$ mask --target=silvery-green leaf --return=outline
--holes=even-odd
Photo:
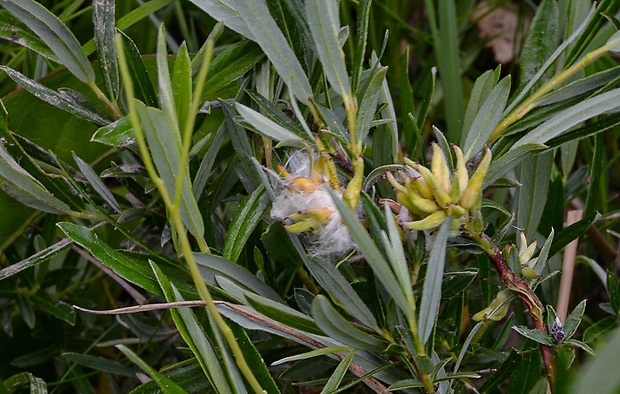
[[[16,1],[0,0],[1,5],[23,22],[45,42],[72,74],[85,83],[94,83],[95,79],[94,71],[89,61],[83,52],[79,42],[67,27],[63,24],[61,20],[44,7],[44,6],[33,0],[22,0]]]

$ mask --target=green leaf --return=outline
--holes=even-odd
[[[546,149],[546,145],[530,143],[517,147],[513,147],[506,153],[498,157],[494,157],[488,172],[483,183],[483,187],[486,187],[499,179],[518,164],[529,154],[533,154]]]
[[[411,317],[413,313],[397,280],[388,263],[383,256],[355,213],[330,189],[328,190],[341,215],[343,222],[347,226],[352,238],[377,277],[398,306],[407,317]]]
[[[153,160],[158,172],[162,179],[171,198],[175,197],[176,181],[177,177],[182,176],[180,210],[184,224],[194,236],[201,238],[204,234],[204,223],[194,195],[189,176],[189,170],[187,162],[180,166],[181,154],[181,138],[175,124],[171,123],[170,119],[166,113],[160,110],[146,106],[136,99],[135,103],[137,112],[149,146]],[[182,173],[176,173],[181,169]]]
[[[267,317],[294,329],[303,331],[317,335],[324,335],[324,334],[312,319],[302,313],[283,304],[255,294],[247,291],[245,298],[250,306],[251,306],[258,312]]]
[[[43,6],[33,0],[22,0],[18,1],[0,0],[0,5],[2,5],[10,12],[22,21],[44,41],[73,75],[86,84],[94,83],[95,79],[94,71],[89,61],[83,52],[79,43],[75,37],[59,18],[50,12]]]
[[[113,99],[118,98],[119,86],[119,74],[116,51],[116,47],[114,43],[115,32],[115,4],[114,0],[96,0],[92,2],[92,7],[94,31],[94,38],[105,86],[109,97]]]
[[[345,278],[333,265],[318,261],[308,256],[297,237],[292,236],[291,239],[304,263],[305,266],[325,291],[350,314],[358,319],[361,323],[370,328],[377,327],[377,321],[368,307]]]
[[[355,54],[352,67],[352,78],[353,92],[357,91],[359,82],[361,78],[367,45],[369,25],[371,7],[372,1],[370,0],[363,0],[358,2],[357,13],[357,35],[356,33],[357,40],[355,48]],[[405,55],[404,57],[406,62],[409,56]],[[407,67],[405,67],[404,71],[406,74]]]
[[[506,392],[508,394],[529,394],[531,389],[537,384],[540,379],[542,366],[540,354],[535,347],[530,347],[531,351],[524,354],[522,360],[508,385]]]
[[[62,214],[70,211],[69,206],[55,197],[36,179],[22,168],[7,151],[3,143],[0,143],[0,185],[3,191],[23,204],[35,209],[45,212],[56,214]]]
[[[518,190],[516,220],[517,227],[524,230],[529,242],[532,240],[538,228],[547,197],[553,162],[553,152],[548,151],[536,155],[524,161],[517,167],[518,179],[522,186]]]
[[[561,230],[554,239],[551,247],[549,253],[550,257],[554,255],[560,251],[567,245],[574,240],[578,238],[587,231],[587,229],[597,220],[597,215],[592,214],[592,216],[583,218],[583,219]]]
[[[269,299],[276,301],[281,301],[280,297],[275,292],[272,288],[268,286],[254,275],[242,267],[233,263],[227,259],[209,254],[194,253],[194,257],[199,267],[202,276],[208,284],[215,284],[217,276],[227,278],[244,289],[258,294]]]
[[[192,77],[191,62],[185,41],[183,42],[176,57],[173,70],[171,81],[174,87],[173,94],[175,106],[175,110],[178,120],[178,128],[182,133],[186,133],[186,125],[189,121],[189,116],[192,103]]]
[[[23,320],[30,329],[34,328],[36,321],[36,316],[29,298],[22,294],[18,294],[17,299],[17,305],[22,316]],[[15,363],[15,360],[12,362]]]
[[[381,94],[381,90],[388,68],[386,67],[382,67],[372,76],[361,100],[359,106],[356,130],[357,130],[357,142],[360,143],[365,139],[369,132],[374,118],[378,101]]]
[[[600,190],[600,184],[601,178],[604,173],[603,168],[605,164],[605,142],[603,133],[598,133],[594,139],[594,150],[590,167],[590,173],[588,185],[587,194],[583,216],[588,217],[597,211],[598,202],[601,197]]]
[[[134,88],[135,97],[151,107],[156,107],[158,103],[154,88],[140,53],[136,45],[128,36],[121,32],[118,34],[120,34],[123,40],[123,46],[126,56],[127,64]]]
[[[165,394],[185,394],[187,392],[167,377],[149,366],[149,365],[136,354],[124,345],[116,345],[116,348],[120,350],[128,358],[154,380],[155,380]]]
[[[252,372],[262,388],[264,393],[270,393],[279,394],[280,391],[269,371],[263,359],[245,330],[236,325],[231,325],[231,329],[239,346],[243,352],[244,358]]]
[[[425,345],[434,329],[441,300],[441,290],[444,271],[447,243],[449,235],[451,217],[448,217],[441,226],[435,237],[427,264],[427,269],[424,282],[420,304],[420,310],[418,320],[418,330],[420,339]]]
[[[258,62],[265,57],[259,46],[255,43],[251,41],[243,41],[225,50],[221,53],[211,62],[207,79],[201,98],[218,98],[213,96],[232,82],[237,80],[254,67]]]
[[[322,393],[332,393],[336,392],[344,377],[347,372],[350,365],[355,355],[355,351],[350,351],[340,362],[326,383],[321,392]]]
[[[586,329],[583,335],[583,341],[587,343],[598,342],[604,340],[608,333],[617,327],[617,316],[610,316],[596,322]]]
[[[537,329],[530,329],[524,326],[513,326],[512,328],[520,334],[526,338],[530,339],[538,343],[550,346],[555,346],[553,340],[550,335],[543,332]]]
[[[394,383],[388,387],[388,391],[393,391],[404,390],[412,388],[420,388],[425,387],[424,383],[423,383],[416,379],[403,379],[405,380],[400,380]]]
[[[599,88],[617,79],[620,68],[620,66],[616,66],[576,80],[551,92],[536,100],[535,105],[538,107],[545,106],[569,100],[575,97],[590,93]]]
[[[91,141],[100,143],[109,146],[118,148],[122,147],[126,147],[135,143],[135,136],[130,119],[127,116],[120,119],[98,129],[94,133],[91,138]]]
[[[224,23],[226,27],[250,39],[253,39],[253,34],[244,20],[236,10],[235,7],[234,2],[229,0],[189,0],[216,20]]]
[[[28,28],[25,24],[6,11],[1,9],[0,14],[0,38],[4,40],[9,41],[27,48],[56,63],[61,63],[61,61],[47,45]]]
[[[168,118],[170,126],[172,124],[172,129],[178,132],[179,128],[179,125],[174,97],[174,93],[168,63],[168,56],[166,44],[166,32],[163,22],[159,27],[157,39],[157,52],[156,56],[157,66],[157,79],[159,91],[158,93],[159,99],[159,105]]]
[[[325,355],[329,355],[346,351],[351,350],[351,346],[334,346],[332,347],[325,347],[313,350],[308,352],[297,354],[283,358],[272,363],[271,365],[275,366],[296,361],[305,360],[316,357]]]
[[[550,257],[549,253],[554,237],[555,231],[552,227],[551,232],[545,241],[542,247],[535,263],[534,264],[533,268],[537,274],[541,275],[543,271],[547,264],[548,258]]]
[[[254,102],[260,107],[261,113],[266,114],[271,119],[287,130],[293,131],[300,136],[306,133],[303,127],[297,122],[293,120],[290,116],[286,114],[263,96],[261,94],[248,90],[247,93]],[[312,140],[315,136],[308,135]]]
[[[617,314],[620,313],[620,285],[618,281],[613,273],[608,271],[607,273],[606,284],[607,290],[612,308]]]
[[[155,294],[160,294],[160,289],[150,269],[141,262],[138,262],[115,250],[108,245],[105,241],[101,240],[93,230],[71,223],[64,222],[56,224],[62,231],[77,244],[85,249],[96,259],[123,278]]]
[[[38,252],[19,262],[10,265],[0,270],[0,280],[5,279],[22,271],[38,264],[42,263],[63,252],[70,246],[70,239],[64,239]]]
[[[122,212],[120,206],[112,193],[101,180],[99,177],[90,166],[90,165],[81,159],[76,155],[74,155],[74,159],[83,175],[93,188],[106,202],[108,204],[118,213]]]
[[[307,76],[282,32],[269,12],[267,5],[263,1],[247,0],[227,0],[228,4],[241,18],[251,33],[247,37],[258,43],[269,59],[273,66],[295,96],[304,104],[308,104],[308,99],[314,96]]]
[[[333,1],[315,0],[307,0],[305,4],[307,22],[315,45],[319,60],[323,67],[323,71],[333,89],[347,102],[352,99],[351,89],[344,59],[344,53],[340,46],[338,38],[340,27],[338,3]]]
[[[221,360],[212,344],[210,339],[206,336],[202,328],[195,315],[190,308],[180,308],[176,309],[171,309],[171,315],[180,334],[191,349],[206,376],[211,384],[221,393],[232,393],[233,391],[221,365]],[[176,288],[156,265],[150,262],[151,268],[155,275],[165,297],[168,302],[173,302],[185,301]]]
[[[251,194],[244,198],[236,211],[228,230],[224,247],[223,257],[233,262],[236,262],[250,236],[260,221],[269,201],[265,192],[265,188],[262,185]]]
[[[75,363],[94,370],[127,377],[135,377],[135,372],[131,369],[118,362],[105,358],[91,355],[68,352],[61,354],[62,358],[70,362]]]
[[[325,296],[317,295],[312,304],[312,313],[316,323],[322,331],[326,333],[330,338],[343,344],[348,345],[354,348],[367,350],[373,352],[382,352],[388,345],[377,338],[358,329],[352,325],[336,310]]]
[[[519,86],[532,79],[538,70],[544,63],[557,46],[559,33],[559,9],[556,0],[544,0],[538,7],[534,17],[520,58],[522,65],[522,72]],[[549,78],[550,70],[546,73],[546,77],[540,80],[538,84],[540,84]]]
[[[530,143],[543,144],[553,138],[557,137],[584,121],[604,113],[610,113],[617,112],[620,107],[620,89],[615,89],[587,99],[555,115],[517,141],[514,145],[513,149]]]
[[[8,67],[0,65],[0,70],[3,70],[8,76],[33,95],[41,100],[58,108],[102,126],[108,124],[109,120],[85,108],[77,102],[66,95],[64,95],[39,83]]]
[[[42,295],[38,294],[31,297],[30,299],[35,306],[40,309],[44,311],[49,313],[59,319],[63,320],[71,325],[75,325],[76,314],[72,307],[68,304],[59,300],[51,298],[51,297],[45,294]]]
[[[473,130],[471,126],[475,118],[480,115],[481,106],[486,102],[488,96],[495,86],[495,78],[493,70],[488,70],[477,78],[471,91],[465,114],[463,125],[463,130],[468,132],[461,134],[461,139],[460,146],[466,150],[466,139],[473,139],[472,132]]]
[[[585,343],[574,339],[569,339],[564,342],[564,343],[571,346],[577,347],[583,350],[592,356],[596,355],[595,354],[594,350],[589,346]]]
[[[586,300],[582,300],[573,310],[567,317],[564,326],[565,338],[570,339],[574,335],[578,328],[581,322],[583,314],[584,314],[586,305]]]
[[[256,111],[240,103],[234,103],[235,108],[242,118],[246,122],[258,133],[279,142],[278,146],[287,146],[302,147],[304,140],[298,135],[293,132],[288,130]]]
[[[510,75],[501,80],[492,90],[484,101],[472,122],[470,127],[466,133],[465,143],[463,148],[465,162],[473,157],[481,150],[496,126],[502,118],[504,109],[510,92],[511,80]]]
[[[385,218],[388,231],[388,235],[383,234],[385,241],[385,249],[394,274],[399,283],[404,294],[408,301],[413,305],[414,303],[410,269],[405,256],[405,253],[400,233],[397,226],[392,212],[386,203],[384,208],[385,212]]]

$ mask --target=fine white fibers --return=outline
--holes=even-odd
[[[315,256],[327,258],[331,256],[339,256],[356,247],[346,226],[342,221],[341,215],[324,185],[317,185],[316,190],[309,192],[287,187],[281,189],[273,203],[271,211],[271,217],[286,224],[293,224],[290,216],[294,214],[303,213],[310,209],[323,208],[329,209],[332,213],[325,224],[316,229],[301,234],[309,252]],[[298,151],[290,156],[286,166],[291,175],[287,179],[285,184],[298,177],[311,177],[311,163],[306,151]],[[336,191],[337,196],[342,199],[342,192]]]
[[[287,223],[289,216],[293,214],[300,213],[313,208],[327,208],[333,212],[325,225],[311,233],[305,233],[305,238],[308,242],[307,246],[310,253],[317,256],[341,255],[355,247],[355,245],[346,226],[342,221],[341,216],[327,190],[320,188],[310,193],[306,193],[288,189],[284,189],[277,197],[272,206],[271,215],[274,219]],[[340,198],[340,193],[337,193]]]

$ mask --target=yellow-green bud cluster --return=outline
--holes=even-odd
[[[444,153],[437,143],[433,143],[430,169],[418,163],[405,159],[406,165],[410,167],[415,176],[411,177],[404,176],[400,181],[391,173],[386,173],[387,179],[395,190],[398,200],[417,220],[403,223],[406,228],[418,230],[429,230],[439,227],[448,216],[452,216],[452,230],[458,230],[462,222],[468,220],[479,211],[482,195],[482,185],[491,161],[491,152],[489,148],[485,147],[482,158],[477,168],[470,176],[468,172],[462,151],[458,146],[453,145],[456,161],[455,169],[451,169]]]

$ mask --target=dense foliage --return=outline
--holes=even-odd
[[[618,1],[548,0],[537,2],[426,0],[412,5],[395,0],[152,0],[148,2],[0,0],[0,253],[0,392],[168,392],[459,392],[581,392],[616,393],[620,385],[614,362],[620,347],[617,317],[620,310],[619,256],[619,178],[620,69],[613,56],[620,51]]]

